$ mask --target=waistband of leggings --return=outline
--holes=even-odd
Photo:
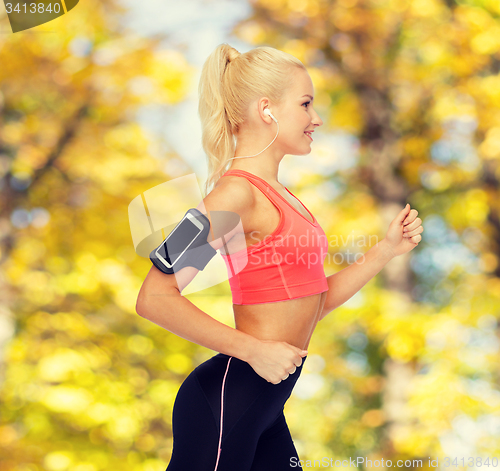
[[[214,356],[216,357],[225,359],[229,359],[231,356],[222,353],[218,353]],[[302,358],[302,362],[300,366],[296,368],[301,368],[305,361],[307,357],[307,355],[303,357]],[[231,357],[235,360],[240,361],[244,361],[235,357]]]

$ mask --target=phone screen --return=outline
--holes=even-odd
[[[167,238],[163,244],[157,249],[157,254],[166,260],[172,266],[182,253],[186,246],[190,244],[201,231],[201,230],[192,223],[189,218],[186,217],[174,230]],[[166,246],[168,250],[167,254]]]

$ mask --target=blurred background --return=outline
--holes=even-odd
[[[404,460],[407,468],[429,468],[428,458],[439,458],[439,469],[497,467],[500,453],[500,373],[499,350],[500,281],[500,3],[496,0],[202,0],[134,2],[130,0],[82,0],[70,13],[43,25],[13,35],[3,4],[0,11],[0,471],[161,471],[168,464],[172,448],[171,413],[177,390],[190,371],[215,353],[182,339],[135,314],[135,299],[151,263],[135,254],[128,223],[127,205],[140,193],[167,180],[195,172],[201,185],[208,175],[197,111],[197,85],[202,64],[216,46],[226,41],[242,53],[265,44],[293,54],[307,67],[315,89],[315,108],[323,120],[308,156],[285,156],[278,178],[313,212],[331,241],[324,271],[329,275],[343,269],[385,236],[389,223],[408,201],[423,221],[422,242],[407,255],[394,259],[356,295],[317,324],[303,372],[284,410],[297,449],[302,460],[341,459]],[[221,322],[234,326],[228,281],[186,297]]]

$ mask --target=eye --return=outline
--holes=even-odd
[[[308,101],[306,102],[301,106],[308,105],[312,102]],[[307,106],[306,107],[307,109]]]

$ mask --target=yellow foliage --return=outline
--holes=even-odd
[[[187,375],[192,367],[192,361],[189,357],[184,354],[180,353],[176,353],[165,356],[164,362],[169,371],[171,371],[177,374]]]
[[[364,253],[383,234],[385,217],[381,210],[386,203],[410,197],[422,219],[435,214],[461,237],[469,237],[483,274],[470,273],[465,265],[440,275],[433,260],[449,241],[426,241],[404,262],[400,259],[362,290],[352,302],[337,309],[319,324],[311,341],[310,356],[316,349],[324,367],[303,371],[304,386],[287,401],[286,417],[302,459],[332,456],[340,459],[359,450],[374,458],[431,455],[457,416],[488,417],[499,411],[492,378],[498,377],[498,349],[492,333],[499,309],[498,254],[495,250],[498,181],[500,81],[492,59],[500,49],[499,2],[489,0],[476,4],[457,3],[452,11],[445,2],[434,0],[360,2],[356,0],[323,1],[274,0],[254,2],[260,9],[236,29],[241,39],[257,45],[269,43],[302,59],[314,83],[317,106],[322,106],[323,132],[335,131],[338,144],[322,143],[316,162],[332,170],[329,175],[316,176],[313,166],[300,175],[306,205],[322,217],[333,255],[349,245]],[[15,337],[4,344],[5,377],[0,389],[0,460],[13,470],[94,471],[121,469],[152,471],[164,468],[172,450],[171,411],[181,382],[191,369],[214,354],[136,315],[134,302],[150,263],[134,254],[127,218],[127,204],[138,194],[168,179],[168,159],[178,157],[133,120],[138,107],[150,104],[168,106],[182,102],[191,90],[196,69],[176,50],[159,50],[153,40],[121,32],[114,2],[87,0],[70,13],[32,32],[0,36],[0,173],[2,316],[16,319]],[[413,372],[406,396],[400,398],[410,420],[387,439],[385,403],[391,401],[384,366],[393,358]],[[201,309],[230,326],[234,320],[227,284],[189,298]],[[478,168],[462,168],[459,158],[448,165],[432,160],[436,145],[445,142],[446,152],[473,155],[478,137]],[[465,115],[477,127],[454,146],[448,143],[444,127]],[[46,224],[14,225],[12,213],[21,208],[33,216],[35,207],[48,212]],[[451,287],[449,304],[440,307],[428,300],[443,287]],[[488,435],[474,446],[480,451],[495,449],[494,436]],[[317,184],[325,179],[339,195],[325,198]],[[411,280],[409,290],[398,290],[400,278]],[[88,45],[88,52],[77,55],[78,40]],[[355,369],[350,362],[353,354],[366,369]],[[32,182],[25,188],[13,189],[15,180]],[[328,260],[331,269],[348,263]],[[343,165],[346,158],[356,163],[348,169]],[[421,185],[424,171],[428,187]]]
[[[47,454],[44,459],[43,463],[45,468],[49,471],[62,471],[66,470],[70,467],[74,460],[74,454],[69,451],[55,451]]]
[[[79,414],[86,410],[86,409],[93,400],[92,394],[86,389],[68,386],[52,386],[47,388],[40,402],[50,409],[55,412],[67,412],[73,414]]]
[[[498,126],[489,129],[483,142],[479,145],[478,150],[483,154],[485,158],[490,159],[500,159],[500,127]],[[500,80],[497,88],[499,96],[500,98]]]

